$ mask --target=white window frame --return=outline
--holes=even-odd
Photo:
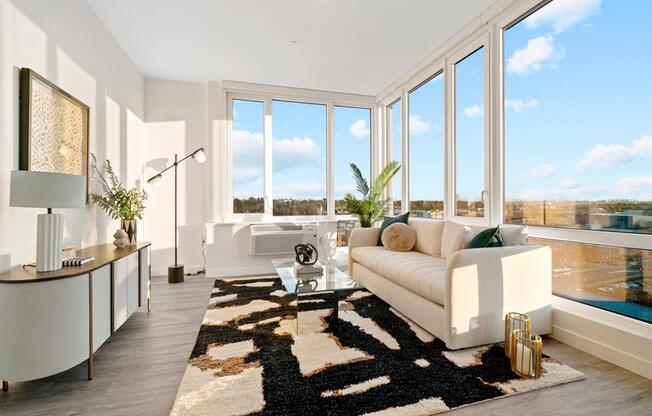
[[[447,156],[449,160],[449,168],[447,181],[448,185],[448,217],[460,222],[486,225],[490,224],[492,208],[491,206],[492,196],[490,155],[491,151],[491,128],[492,124],[491,93],[491,70],[490,66],[491,42],[490,34],[487,30],[464,45],[447,59],[448,84],[447,95],[449,99],[448,112],[448,124],[447,137],[449,152]],[[456,81],[455,66],[462,61],[482,48],[484,60],[483,71],[484,80],[483,97],[484,147],[483,151],[484,165],[483,191],[481,195],[484,206],[484,217],[457,216],[456,203],[456,157],[457,153],[456,146],[456,102],[455,85]]]
[[[383,135],[385,146],[385,151],[378,172],[390,161],[394,160],[393,155],[393,126],[392,121],[393,117],[390,115],[391,109],[400,99],[401,119],[401,130],[400,134],[401,152],[401,160],[399,161],[401,165],[401,205],[402,211],[405,211],[407,196],[405,185],[406,181],[405,177],[407,172],[407,165],[405,157],[405,150],[406,146],[405,142],[404,125],[405,122],[404,113],[405,92],[402,90],[396,94],[392,95],[389,103],[383,105],[383,112],[385,121],[384,126],[385,135]],[[390,213],[397,215],[393,211],[393,195],[392,182],[391,180],[386,189],[386,197],[389,197],[391,206]]]
[[[226,194],[228,205],[226,219],[237,222],[304,221],[342,220],[354,218],[349,215],[335,215],[333,163],[334,149],[334,107],[342,107],[358,108],[370,111],[370,162],[372,178],[376,174],[378,167],[377,159],[373,156],[377,151],[376,143],[380,137],[376,127],[376,97],[284,87],[228,81],[223,81],[226,94],[227,118],[227,162],[226,175],[228,184]],[[272,149],[272,102],[275,100],[309,104],[325,105],[327,114],[326,131],[327,146],[326,153],[327,160],[326,183],[327,215],[293,216],[273,216]],[[233,100],[243,100],[264,102],[264,213],[233,213],[233,206],[233,110]]]

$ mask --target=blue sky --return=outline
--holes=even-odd
[[[555,0],[510,29],[505,33],[505,172],[506,198],[544,199],[652,199],[652,23],[652,1],[628,2],[613,0]],[[326,194],[326,106],[273,101],[273,192],[275,198],[323,198]],[[438,76],[409,95],[410,194],[412,199],[442,200],[444,138],[443,76]],[[485,51],[481,49],[456,65],[457,191],[461,198],[478,199],[483,188],[483,113],[482,62]],[[234,101],[234,193],[236,197],[263,196],[262,133],[263,107],[261,102]],[[352,161],[358,163],[367,176],[369,171],[369,110],[339,107],[335,111],[335,198],[355,189],[348,165]],[[400,102],[395,105],[393,139],[395,151],[392,158],[400,161],[400,152],[396,148],[400,134]],[[395,198],[400,198],[400,175],[396,176],[392,192]]]
[[[539,199],[652,199],[652,42],[652,1],[587,0],[556,0],[507,31],[505,36],[506,156],[506,198]]]

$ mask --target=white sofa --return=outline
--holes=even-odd
[[[451,233],[459,224],[438,220],[417,220],[409,221],[416,230],[417,240],[414,250],[407,252],[395,252],[377,245],[379,228],[354,229],[349,239],[349,275],[395,309],[446,343],[447,348],[456,349],[499,342],[504,340],[504,316],[508,311],[527,313],[532,319],[534,332],[544,334],[551,333],[551,251],[549,247],[538,245],[513,245],[497,248],[463,249],[449,256]],[[522,227],[514,226],[500,226],[505,238],[518,234]],[[469,226],[474,234],[488,227]]]

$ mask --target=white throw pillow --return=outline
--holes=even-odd
[[[473,238],[474,234],[471,228],[467,226],[462,227],[457,229],[456,232],[451,241],[446,254],[446,258],[449,259],[458,251],[465,249],[468,244]]]
[[[447,259],[449,253],[453,253],[458,250],[451,251],[451,248],[454,244],[456,248],[457,246],[454,242],[458,233],[467,228],[470,230],[470,227],[451,221],[446,221],[444,227],[442,234],[441,253],[441,257]],[[470,234],[473,234],[472,230]]]
[[[499,229],[504,246],[520,246],[528,244],[528,235],[529,231],[527,226],[513,225],[506,224],[508,225],[500,225]]]

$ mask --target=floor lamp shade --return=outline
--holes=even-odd
[[[37,254],[36,259],[37,271],[49,271],[61,269],[62,263],[63,215],[51,213],[52,208],[83,208],[86,200],[86,178],[83,176],[53,173],[29,171],[12,171],[11,178],[10,205],[16,207],[48,208],[48,213],[38,215],[37,226]]]

